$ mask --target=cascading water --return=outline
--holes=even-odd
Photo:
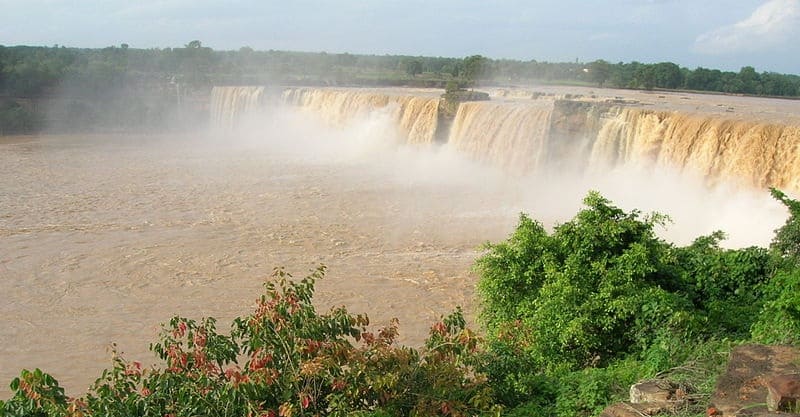
[[[234,128],[243,117],[259,108],[264,91],[264,87],[258,86],[236,86],[234,87],[213,87],[210,100],[211,118],[212,126],[219,128],[228,129]]]
[[[283,99],[285,103],[297,106],[317,114],[331,125],[340,127],[361,117],[368,117],[370,113],[380,109],[389,111],[400,132],[406,139],[409,144],[432,144],[437,130],[439,98],[386,94],[364,91],[353,90],[301,89],[286,89],[283,94]]]
[[[510,169],[515,172],[524,172],[536,169],[547,157],[547,145],[549,122],[553,107],[553,102],[538,102],[534,104],[518,105],[498,104],[490,102],[468,102],[459,105],[449,136],[448,143],[452,148],[465,153],[474,159],[487,162]]]
[[[724,179],[733,179],[749,187],[762,188],[770,186],[798,191],[800,187],[800,127],[760,123],[748,121],[732,120],[710,115],[692,115],[628,108],[618,111],[617,116],[608,120],[599,131],[591,153],[590,164],[596,171],[623,164],[653,165],[657,167],[673,167],[702,175],[711,183]]]
[[[703,175],[710,184],[730,180],[755,188],[776,187],[800,193],[800,126],[762,123],[728,118],[723,116],[660,111],[570,100],[506,100],[460,103],[448,132],[439,132],[440,99],[434,96],[419,96],[354,89],[291,88],[283,91],[282,102],[316,114],[332,126],[342,126],[378,111],[388,113],[407,143],[430,144],[438,137],[448,137],[448,146],[474,159],[495,165],[516,173],[533,173],[549,168],[559,172],[566,168],[596,176],[620,166],[633,165],[650,169],[665,168]],[[257,106],[264,91],[261,87],[215,87],[212,94],[212,120],[215,125],[229,127],[243,114]]]

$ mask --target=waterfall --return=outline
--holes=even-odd
[[[589,101],[556,99],[479,101],[459,104],[452,122],[441,123],[440,99],[432,93],[412,90],[379,90],[311,88],[287,88],[280,97],[284,103],[314,114],[331,126],[340,127],[379,112],[390,119],[408,144],[432,144],[437,139],[447,138],[447,146],[476,160],[499,166],[513,173],[536,173],[548,168],[552,172],[573,172],[600,175],[616,167],[634,165],[648,169],[667,168],[700,175],[710,184],[733,180],[745,186],[759,188],[776,187],[800,193],[800,125],[768,123],[730,118],[723,115],[664,111]],[[218,126],[231,127],[246,113],[259,105],[264,89],[260,87],[214,87],[211,100],[212,120]],[[440,133],[436,129],[450,129]]]
[[[330,125],[340,127],[361,117],[369,117],[370,113],[379,110],[389,111],[391,118],[408,143],[419,144],[431,144],[434,140],[437,128],[439,99],[435,97],[426,97],[403,95],[396,95],[367,91],[299,88],[284,90],[283,99],[285,103],[294,105],[318,115]]]
[[[729,119],[713,115],[702,115],[662,112],[627,107],[605,123],[599,131],[591,153],[590,165],[598,170],[623,164],[649,165],[659,167],[672,167],[702,175],[711,183],[724,179],[733,179],[747,186],[758,188],[773,187],[800,190],[800,126],[781,125]]]
[[[529,102],[478,102],[462,103],[459,107],[449,134],[449,146],[477,160],[484,161],[518,173],[534,173],[546,168],[559,173],[565,168],[591,175],[601,175],[614,167],[629,166],[651,169],[666,168],[704,177],[709,185],[724,181],[733,181],[747,187],[756,188],[776,187],[800,192],[800,126],[774,124],[726,118],[720,115],[691,114],[615,106],[586,102],[537,100]]]
[[[239,121],[246,115],[258,109],[264,92],[264,87],[254,86],[216,87],[212,89],[210,104],[211,114],[211,122],[213,126],[225,129],[230,129],[236,126]]]
[[[504,167],[515,172],[524,172],[534,170],[547,159],[547,146],[550,117],[553,109],[553,102],[539,102],[522,105],[497,104],[492,102],[468,102],[459,105],[449,136],[448,143],[452,148],[465,153],[474,159]]]

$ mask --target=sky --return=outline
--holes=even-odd
[[[737,71],[748,64],[758,70],[800,74],[800,0],[495,0],[279,0],[135,0],[0,0],[0,45],[62,45],[80,47],[103,47],[125,43],[137,48],[180,47],[195,39],[215,49],[236,49],[247,46],[260,50],[326,51],[330,53],[391,54],[460,57],[477,54],[493,58],[547,61],[636,61],[649,63],[669,61],[691,68],[699,66]]]

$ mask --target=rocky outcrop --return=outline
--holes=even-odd
[[[630,389],[630,402],[635,404],[657,402],[667,402],[677,400],[678,386],[673,382],[665,380],[649,380],[632,385]]]
[[[800,374],[790,374],[786,375],[778,375],[768,378],[765,383],[767,391],[766,403],[769,411],[794,412],[800,412]]]
[[[707,416],[744,417],[769,417],[786,416],[788,412],[800,417],[800,348],[788,346],[752,345],[739,346],[733,349],[730,355],[726,371],[718,378],[716,387],[707,406]],[[668,381],[662,380],[650,380],[634,384],[630,389],[630,401],[611,405],[601,413],[601,417],[641,417],[669,413],[675,413],[688,404],[690,396],[680,387]]]
[[[746,416],[767,415],[775,410],[786,410],[796,403],[798,384],[796,379],[800,372],[800,349],[788,346],[743,345],[732,349],[726,371],[718,379],[715,391],[711,398],[711,406],[718,410],[718,414],[725,416]],[[770,402],[775,407],[767,407]],[[771,389],[774,394],[768,394]],[[795,398],[794,402],[790,398]]]
[[[636,417],[651,416],[668,412],[669,410],[657,405],[649,403],[635,404],[627,402],[622,402],[610,405],[601,412],[600,417]]]
[[[674,413],[684,407],[688,400],[685,390],[678,385],[668,380],[658,379],[639,382],[630,387],[630,397],[628,402],[615,403],[603,410],[600,417],[636,417],[651,416],[659,414]]]

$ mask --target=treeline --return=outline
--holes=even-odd
[[[452,80],[488,83],[517,83],[533,81],[593,83],[625,88],[646,88],[685,89],[759,95],[800,96],[800,76],[757,71],[748,65],[737,72],[700,68],[691,70],[669,62],[650,64],[636,62],[615,64],[600,60],[589,63],[558,63],[510,60],[495,60],[476,55],[464,58],[381,55],[330,54],[325,52],[257,51],[245,46],[236,51],[214,51],[195,39],[183,47],[159,49],[134,49],[125,44],[99,49],[89,49],[58,47],[0,46],[0,95],[20,97],[34,97],[65,93],[74,96],[91,96],[130,85],[163,89],[180,85],[187,89],[183,94],[221,84],[357,84],[394,85],[417,84],[444,87],[442,82]]]
[[[599,60],[589,64],[586,68],[586,73],[591,81],[597,83],[601,86],[606,85],[623,88],[661,89],[680,89],[754,95],[795,97],[800,95],[800,76],[767,72],[758,73],[752,66],[745,66],[738,72],[716,70],[699,67],[693,70],[682,68],[671,62],[652,64],[645,64],[636,62],[611,64],[605,61]]]
[[[478,55],[460,58],[383,55],[330,54],[325,52],[257,51],[245,46],[235,51],[214,51],[195,39],[182,47],[159,49],[135,49],[125,44],[99,49],[18,46],[8,47],[0,46],[0,134],[36,131],[47,125],[60,130],[81,130],[89,126],[102,129],[162,129],[181,120],[191,120],[195,125],[206,113],[204,101],[213,85],[334,85],[444,87],[449,81],[461,85],[488,84],[561,83],[651,89],[683,89],[772,96],[800,96],[800,76],[765,72],[759,73],[752,67],[744,67],[738,73],[702,68],[690,70],[671,63],[645,64],[636,62],[612,64],[601,60],[589,63],[555,63],[532,61],[494,60]]]
[[[207,89],[214,85],[237,84],[363,84],[399,85],[412,78],[441,80],[466,75],[462,58],[416,58],[400,56],[377,56],[277,51],[256,51],[247,47],[234,51],[215,51],[202,45],[201,41],[192,41],[183,47],[160,49],[134,49],[125,44],[99,49],[86,49],[59,47],[0,46],[0,95],[19,97],[37,97],[67,94],[71,96],[91,96],[129,86],[164,89],[171,85],[174,94],[178,84],[184,89],[181,94]]]
[[[182,56],[176,60],[180,65],[176,67],[163,63],[159,56],[149,51],[131,49],[124,45],[100,49],[84,49],[60,47],[0,47],[0,134],[31,133],[48,128],[60,132],[90,131],[95,130],[110,131],[154,130],[169,128],[179,116],[194,120],[200,118],[200,109],[180,105],[182,100],[192,102],[193,89],[182,91],[176,77],[199,77],[207,71],[200,64],[203,60]]]

